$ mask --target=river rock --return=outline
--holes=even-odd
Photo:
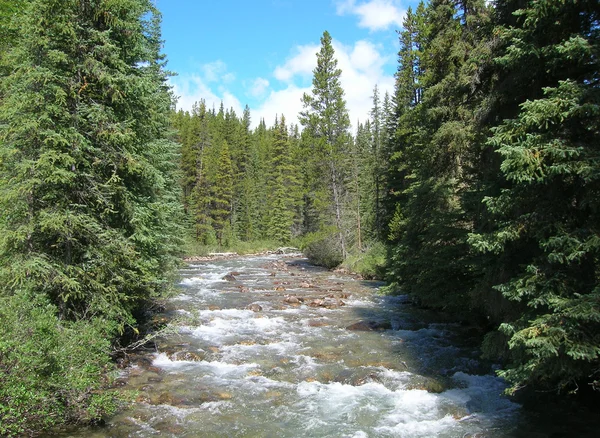
[[[367,321],[360,321],[358,322],[346,327],[347,330],[356,331],[381,331],[391,329],[391,324],[387,322]]]
[[[289,296],[289,295],[284,298],[284,302],[288,303],[289,304],[294,304],[296,305],[301,303],[301,299],[296,296]]]
[[[323,306],[324,302],[324,300],[320,299],[312,299],[308,304],[309,307],[319,307]]]
[[[178,351],[169,356],[169,358],[173,361],[189,361],[198,362],[204,360],[204,356],[194,352],[188,351]]]
[[[413,382],[407,385],[407,389],[420,390],[424,390],[430,393],[434,393],[436,394],[444,392],[447,388],[442,381],[437,379],[424,376]]]
[[[232,282],[236,281],[236,277],[231,273],[229,273],[222,277],[222,279],[227,281]]]
[[[323,307],[327,308],[328,309],[335,309],[339,307],[345,306],[345,302],[344,301],[333,298],[326,298],[324,301]]]
[[[183,400],[169,392],[165,392],[158,395],[151,396],[150,400],[150,404],[156,405],[160,405],[162,404],[166,405],[177,406],[182,404]]]
[[[332,351],[326,351],[322,352],[317,352],[312,354],[313,357],[317,359],[321,360],[325,362],[335,362],[339,360],[340,356],[340,352]]]
[[[333,298],[326,297],[321,299],[315,299],[311,300],[308,304],[309,307],[321,307],[329,309],[335,309],[342,306],[346,306],[344,301]]]
[[[126,386],[128,382],[127,383],[127,379],[123,378],[120,378],[113,381],[111,387],[115,388],[120,387]]]
[[[326,321],[322,320],[310,320],[309,319],[308,324],[310,327],[318,327],[327,326],[329,325]]]
[[[254,312],[259,312],[263,310],[262,306],[256,303],[252,303],[245,308],[248,310],[250,310]]]
[[[374,382],[379,383],[381,383],[381,379],[374,373],[370,373],[366,375],[357,375],[352,378],[352,380],[351,384],[354,386],[361,386],[365,384]]]

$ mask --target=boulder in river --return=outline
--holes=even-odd
[[[389,322],[367,321],[360,321],[358,322],[346,327],[347,330],[356,331],[379,331],[391,329],[391,325]]]
[[[259,312],[263,310],[262,306],[256,303],[252,303],[245,308],[248,310],[250,310],[254,312]]]
[[[222,277],[223,280],[229,281],[231,282],[236,281],[236,277],[232,274],[234,273],[229,273]]]
[[[448,389],[447,385],[441,380],[429,377],[422,376],[411,383],[407,386],[407,389],[414,390],[424,390],[430,393],[434,393],[436,394],[444,392]]]
[[[168,356],[173,361],[184,361],[199,362],[205,359],[202,355],[195,352],[185,350],[183,351],[178,351]]]
[[[284,303],[285,302],[289,304],[299,304],[304,300],[296,296],[291,295],[287,295],[284,299]]]
[[[329,323],[324,320],[314,319],[308,321],[308,325],[311,327],[319,327],[331,325]]]

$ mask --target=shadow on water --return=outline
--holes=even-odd
[[[370,321],[382,337],[388,337],[397,341],[391,343],[393,352],[407,369],[423,378],[422,388],[432,392],[449,390],[462,384],[453,378],[458,372],[477,376],[494,375],[499,365],[481,358],[480,347],[484,333],[474,325],[455,322],[452,315],[420,307],[404,295],[380,295],[376,300],[377,308],[355,308],[356,316],[364,321]],[[588,388],[579,388],[583,394],[569,395],[525,389],[513,396],[504,398],[522,406],[512,426],[499,435],[509,438],[545,438],[600,437],[600,412],[599,408],[600,394]],[[387,283],[361,280],[359,284],[376,292]]]

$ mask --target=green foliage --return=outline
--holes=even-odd
[[[272,150],[270,186],[272,190],[268,199],[268,208],[271,213],[268,225],[267,234],[272,240],[276,240],[284,244],[289,243],[292,237],[292,229],[294,224],[295,208],[299,203],[300,194],[298,188],[297,165],[293,161],[291,148],[284,116],[282,116],[280,122],[276,124],[274,131],[274,138]]]
[[[509,362],[508,368],[500,373],[512,383],[512,391],[529,384],[564,390],[576,388],[578,383],[592,383],[600,366],[599,245],[598,215],[600,163],[597,152],[600,104],[597,82],[599,37],[592,2],[531,2],[514,12],[516,18],[500,29],[506,45],[496,62],[511,73],[512,77],[530,80],[529,90],[516,109],[510,108],[515,115],[494,128],[489,143],[501,156],[500,170],[506,180],[505,187],[494,195],[484,198],[484,204],[494,223],[488,230],[470,235],[470,243],[490,259],[491,270],[505,272],[492,286],[519,309],[506,317],[499,329],[506,338],[510,349],[505,356]],[[525,68],[525,63],[534,59],[534,69]],[[505,263],[509,256],[513,263]]]
[[[281,247],[281,243],[277,241],[265,240],[256,240],[248,241],[232,240],[231,244],[226,246],[219,246],[215,240],[212,244],[206,245],[193,239],[189,238],[184,245],[184,254],[187,256],[207,256],[212,253],[225,252],[233,252],[241,255],[250,254],[256,254],[275,250]]]
[[[343,262],[341,266],[360,275],[366,279],[383,279],[385,274],[387,262],[387,247],[381,242],[375,242],[369,245],[362,251],[351,253],[347,259]]]
[[[146,17],[158,14],[147,1],[127,1],[86,8],[77,1],[57,10],[53,2],[32,1],[22,20],[23,37],[8,56],[15,65],[14,72],[3,81],[5,98],[0,109],[0,118],[5,121],[0,152],[0,207],[7,215],[0,242],[1,277],[6,293],[16,287],[39,291],[50,297],[65,317],[74,318],[99,313],[130,323],[129,312],[165,285],[165,275],[174,265],[174,247],[178,205],[172,163],[175,145],[166,139],[170,96],[164,85],[167,76],[161,70],[156,23]],[[111,30],[105,28],[104,15],[114,17]],[[119,39],[120,32],[134,32],[132,38]]]
[[[304,94],[302,98],[304,109],[300,114],[300,123],[304,126],[303,137],[308,146],[306,155],[308,176],[308,195],[316,212],[316,223],[311,225],[311,231],[323,230],[317,233],[323,235],[325,229],[335,229],[339,243],[334,246],[340,247],[342,260],[347,256],[346,207],[348,184],[348,169],[351,168],[348,158],[351,144],[351,140],[348,130],[350,122],[344,98],[344,92],[340,84],[341,70],[337,68],[337,64],[330,34],[326,30],[321,38],[321,47],[317,55],[317,66],[313,72],[313,87],[310,94]],[[334,260],[327,257],[328,263]]]
[[[172,97],[167,86],[160,37],[160,14],[149,0],[117,0],[109,2],[30,0],[10,10],[18,33],[2,43],[2,65],[11,65],[10,73],[2,77],[0,111],[0,311],[3,328],[0,344],[0,414],[1,434],[35,433],[54,424],[95,421],[114,408],[114,394],[101,390],[107,384],[106,373],[110,371],[108,354],[112,340],[128,326],[135,324],[134,314],[170,287],[178,260],[180,207],[177,180],[177,144],[170,140],[169,117]],[[6,2],[0,4],[0,15],[4,15]]]
[[[190,113],[180,112],[173,116],[173,125],[179,132],[179,140],[182,146],[181,163],[183,174],[181,181],[188,221],[197,241],[205,245],[212,245],[215,238],[223,246],[233,246],[238,241],[249,242],[254,240],[271,239],[286,243],[300,232],[296,227],[299,222],[302,188],[299,184],[299,154],[297,148],[297,127],[291,127],[289,133],[283,116],[269,129],[262,120],[255,132],[249,132],[250,113],[247,107],[242,118],[238,118],[233,110],[220,110],[217,114],[206,110],[205,101],[200,101]]]
[[[300,248],[312,263],[329,268],[333,268],[340,265],[344,261],[344,257],[340,243],[338,229],[334,227],[324,228],[316,232],[307,233],[300,239]]]
[[[467,198],[479,147],[477,131],[480,127],[476,118],[477,104],[482,101],[482,95],[472,91],[477,81],[472,65],[488,45],[489,10],[483,2],[465,2],[461,5],[447,1],[435,1],[425,7],[422,3],[415,12],[408,11],[400,37],[399,68],[396,77],[395,105],[396,125],[395,136],[390,139],[391,164],[385,181],[389,184],[387,202],[390,238],[394,244],[391,253],[388,278],[401,284],[404,291],[410,293],[423,304],[451,311],[464,318],[471,307],[465,305],[475,277],[467,237],[474,221],[474,214]]]
[[[115,394],[103,389],[109,382],[107,373],[113,368],[109,356],[111,337],[115,335],[117,325],[113,322],[101,319],[71,322],[56,319],[57,309],[39,294],[19,292],[14,295],[3,298],[0,314],[3,329],[0,333],[0,435],[5,436],[21,436],[70,421],[86,422],[97,420],[114,412],[116,404]]]
[[[581,383],[595,384],[600,363],[598,211],[600,163],[597,151],[599,126],[598,55],[599,40],[597,2],[503,1],[493,3],[494,15],[485,2],[437,0],[407,12],[400,38],[399,65],[393,102],[390,134],[384,138],[383,150],[391,159],[384,179],[386,195],[383,200],[392,245],[389,258],[388,278],[426,305],[452,310],[458,317],[472,309],[498,330],[487,335],[483,347],[487,356],[505,360],[508,367],[499,373],[512,383],[512,391],[527,385],[571,390]]]

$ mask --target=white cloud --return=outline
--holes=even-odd
[[[301,99],[304,93],[310,92],[310,88],[305,88],[299,87],[293,84],[289,84],[285,89],[270,92],[267,98],[256,108],[251,109],[252,125],[253,128],[257,126],[261,119],[264,119],[267,126],[273,126],[276,115],[279,119],[282,114],[285,116],[287,125],[295,124],[298,125],[298,113],[303,109]]]
[[[177,106],[178,109],[190,110],[195,102],[204,99],[209,108],[219,108],[222,100],[226,109],[233,108],[238,116],[243,115],[243,105],[236,96],[246,92],[246,97],[250,98],[252,128],[256,127],[263,117],[268,127],[273,124],[276,116],[285,115],[288,124],[298,124],[298,113],[303,109],[301,100],[303,93],[311,93],[311,81],[320,45],[309,44],[295,47],[290,52],[290,57],[271,72],[275,79],[259,77],[238,85],[241,89],[235,89],[236,84],[226,82],[227,66],[221,61],[216,61],[201,67],[197,74],[176,76],[170,79],[175,95],[180,96]],[[385,73],[385,66],[396,59],[391,55],[383,55],[381,47],[365,40],[361,40],[347,46],[333,39],[333,45],[338,66],[342,70],[341,81],[352,125],[356,127],[357,120],[364,122],[368,119],[372,104],[373,87],[377,84],[382,99],[385,91],[393,92],[394,80],[393,75]]]
[[[336,3],[336,10],[338,15],[342,15],[351,14],[359,17],[359,26],[375,31],[388,29],[392,25],[398,28],[401,27],[405,12],[398,0],[370,0],[360,3],[355,0],[341,0]]]
[[[294,76],[299,75],[310,76],[316,65],[316,53],[320,50],[320,45],[306,45],[302,46],[298,46],[293,50],[297,53],[287,60],[284,65],[277,67],[274,72],[275,78],[281,81],[290,81]]]
[[[213,62],[202,65],[202,70],[204,74],[204,79],[208,82],[231,82],[235,79],[235,75],[231,73],[227,72],[227,66],[222,60],[218,60]]]
[[[357,120],[363,122],[367,120],[372,106],[373,88],[377,83],[381,99],[386,91],[393,93],[394,77],[384,72],[384,65],[393,58],[381,54],[377,46],[367,41],[362,40],[358,41],[352,46],[345,46],[334,40],[333,45],[338,66],[342,71],[340,82],[345,92],[345,98],[351,121],[355,128]],[[303,93],[310,93],[311,87],[303,88],[295,84],[309,75],[312,77],[312,72],[316,66],[317,54],[320,46],[299,46],[294,51],[296,55],[274,70],[274,76],[281,81],[286,83],[286,88],[279,91],[272,91],[257,109],[252,108],[253,126],[257,125],[262,116],[268,125],[272,124],[276,114],[284,114],[288,123],[298,123],[298,113],[303,109],[301,99]]]
[[[203,78],[196,74],[190,75],[183,75],[172,77],[169,81],[173,89],[174,94],[179,97],[177,104],[177,109],[191,110],[194,103],[204,99],[208,109],[216,108],[218,110],[222,101],[226,109],[233,108],[237,115],[242,114],[243,108],[240,102],[231,92],[224,90],[218,95],[207,85],[207,81]]]
[[[264,95],[268,88],[270,84],[268,80],[260,77],[255,79],[249,87],[248,94],[253,97],[258,98]]]

